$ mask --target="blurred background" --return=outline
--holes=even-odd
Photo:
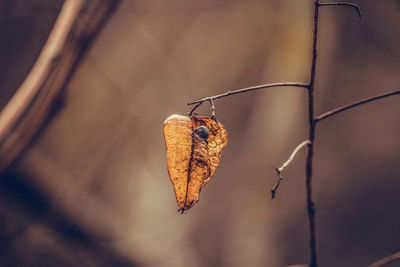
[[[283,175],[284,179],[274,201],[270,200],[270,191],[276,180],[274,169],[285,161],[296,145],[307,138],[307,96],[302,88],[277,88],[215,100],[217,117],[228,130],[228,145],[223,151],[220,165],[213,179],[203,190],[198,204],[182,215],[178,213],[172,186],[167,173],[166,154],[162,129],[165,118],[174,113],[185,114],[191,109],[185,103],[199,98],[257,84],[290,81],[308,81],[311,52],[313,4],[311,0],[225,0],[145,1],[123,0],[86,52],[63,91],[61,103],[19,158],[0,175],[0,266],[284,266],[307,263],[309,253],[305,198],[305,151],[301,151]],[[400,172],[399,165],[400,107],[398,97],[390,97],[338,115],[320,123],[317,127],[314,162],[314,183],[319,261],[321,266],[365,266],[400,250]],[[400,88],[400,2],[396,0],[358,1],[364,15],[361,21],[351,8],[325,7],[321,9],[316,91],[316,114],[362,98]],[[0,0],[0,106],[4,106],[18,88],[33,65],[64,3],[60,0]],[[210,109],[206,102],[199,110],[200,115],[210,115]]]

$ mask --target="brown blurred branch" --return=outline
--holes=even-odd
[[[400,90],[397,90],[378,95],[354,102],[331,110],[324,113],[316,117],[315,116],[314,122],[316,123],[339,113],[358,106],[371,102],[384,98],[396,95],[400,95]]]
[[[115,8],[117,0],[86,1],[82,0],[65,0],[61,11],[47,40],[35,64],[19,88],[0,113],[0,171],[4,170],[30,142],[35,134],[47,119],[62,89],[75,68],[79,58],[83,53],[89,43]]]
[[[80,10],[83,5],[84,1],[80,0],[75,1],[71,0],[66,0],[58,18],[50,35],[37,60],[34,66],[18,90],[13,97],[7,104],[2,111],[0,115],[0,138],[10,132],[12,127],[21,115],[40,89],[49,73],[56,63],[66,39],[75,19],[78,15]]]
[[[320,3],[319,6],[345,6],[354,8],[357,13],[360,19],[362,17],[360,8],[357,4],[346,2],[326,2],[324,3]]]
[[[307,145],[311,143],[310,142],[309,140],[306,140],[301,143],[295,148],[287,161],[283,163],[281,167],[275,169],[275,170],[277,173],[278,177],[275,185],[271,190],[271,196],[273,200],[275,198],[276,192],[279,187],[280,183],[283,179],[282,175],[281,174],[284,169],[288,167],[290,163],[291,163],[298,152],[300,150]]]
[[[384,265],[395,261],[400,259],[400,252],[397,252],[395,253],[377,261],[370,265],[367,266],[369,267],[379,267]]]

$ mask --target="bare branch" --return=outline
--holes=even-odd
[[[299,87],[308,88],[309,84],[304,83],[300,82],[285,82],[281,83],[275,83],[259,85],[240,89],[233,91],[229,91],[218,95],[206,97],[198,100],[187,103],[187,105],[192,105],[197,104],[191,111],[189,114],[192,114],[203,102],[217,99],[229,96],[252,91],[257,90],[274,87],[285,87],[283,86],[292,87]]]
[[[324,3],[320,3],[319,6],[345,6],[354,8],[358,15],[361,20],[361,16],[362,17],[360,8],[357,4],[346,2],[328,2]]]
[[[306,173],[306,191],[307,211],[308,217],[309,239],[310,256],[310,260],[309,267],[318,267],[317,258],[316,231],[315,214],[315,207],[313,199],[312,190],[312,178],[313,152],[315,132],[314,111],[314,91],[316,71],[317,59],[318,52],[317,47],[319,14],[320,0],[314,0],[314,12],[313,35],[312,58],[311,63],[310,84],[308,92],[308,108],[309,130],[309,138],[310,144],[308,145],[305,171]]]
[[[326,112],[314,118],[314,123],[318,123],[320,121],[332,116],[336,114],[355,107],[374,101],[395,95],[399,95],[400,94],[400,90],[397,90],[378,95],[354,102],[337,108]]]
[[[295,148],[287,161],[282,164],[282,166],[277,169],[280,173],[281,172],[286,168],[289,166],[289,165],[293,160],[296,155],[300,149],[309,144],[311,144],[310,140],[306,140],[301,143]]]
[[[281,167],[275,169],[278,175],[278,178],[275,185],[271,190],[271,195],[272,199],[274,199],[276,194],[276,192],[283,178],[281,175],[282,171],[289,166],[290,162],[291,163],[298,152],[300,150],[307,145],[311,144],[310,140],[306,140],[301,143],[295,148],[287,161],[283,163]]]
[[[233,91],[228,91],[228,92],[213,96],[207,97],[194,101],[188,103],[188,105],[191,105],[196,104],[200,102],[206,102],[204,101],[214,100],[225,97],[242,93],[244,93],[252,91],[257,90],[274,87],[285,87],[283,86],[292,87],[299,87],[308,88],[309,86],[308,84],[300,82],[284,82],[280,83],[275,83],[259,85],[240,89]]]
[[[370,265],[367,266],[369,267],[379,267],[384,265],[395,261],[400,259],[400,252],[397,252],[384,258],[379,260],[376,262]]]

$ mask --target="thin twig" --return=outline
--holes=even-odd
[[[277,171],[278,177],[275,185],[271,190],[271,196],[273,200],[274,198],[277,190],[283,178],[281,175],[282,171],[289,166],[290,162],[291,163],[298,152],[300,150],[307,145],[311,143],[310,142],[309,140],[306,140],[301,143],[295,148],[287,161],[283,163],[281,167],[275,169],[276,173]]]
[[[277,178],[276,182],[274,186],[271,190],[271,199],[274,199],[277,191],[283,178],[280,171],[279,172],[278,168],[275,168],[275,170],[277,173]]]
[[[361,20],[361,16],[362,17],[360,8],[357,4],[346,2],[327,2],[323,3],[320,3],[319,6],[345,6],[354,8],[358,15]]]
[[[286,86],[291,87],[299,87],[308,88],[309,86],[308,84],[300,82],[284,82],[280,83],[276,83],[266,84],[249,87],[227,92],[213,96],[205,97],[201,99],[187,103],[187,105],[192,105],[197,104],[189,113],[189,115],[193,114],[193,113],[203,102],[211,100],[215,100],[221,98],[229,96],[252,91],[257,90],[274,87],[282,87]]]
[[[211,107],[212,115],[211,113],[211,118],[215,120],[216,118],[216,114],[215,107],[214,103],[212,99],[209,99],[209,100]]]
[[[193,115],[195,110],[204,102],[200,102],[196,104],[188,114],[189,117]]]
[[[314,91],[316,70],[317,58],[317,42],[318,32],[319,12],[320,0],[315,0],[314,5],[314,13],[313,36],[313,40],[312,57],[310,79],[310,83],[308,93],[308,106],[309,128],[309,138],[310,144],[308,144],[307,158],[306,163],[306,188],[307,210],[308,214],[309,236],[310,258],[310,267],[317,267],[317,254],[316,235],[315,212],[315,206],[313,201],[312,190],[312,174],[313,152],[314,138],[315,134],[314,111]]]
[[[299,87],[308,88],[309,85],[305,83],[299,82],[283,82],[281,83],[273,83],[260,85],[249,87],[244,88],[232,91],[230,91],[220,94],[213,96],[205,97],[201,99],[194,101],[188,103],[188,105],[192,105],[200,102],[204,102],[210,100],[208,99],[214,100],[225,97],[237,94],[244,93],[256,90],[274,87],[281,87],[285,86],[292,87]]]
[[[347,105],[342,106],[331,110],[324,113],[314,118],[314,123],[317,123],[323,120],[336,114],[355,107],[374,101],[395,95],[400,95],[400,90],[396,90],[390,92],[378,95],[361,100],[356,101]]]
[[[377,261],[370,265],[367,266],[369,267],[379,267],[389,263],[393,262],[397,260],[400,260],[400,252],[396,252],[396,253],[390,255],[384,258]]]
[[[277,169],[278,172],[282,172],[284,169],[288,167],[288,166],[293,160],[296,155],[300,149],[307,145],[311,143],[310,140],[306,140],[301,143],[295,148],[287,161],[282,164],[282,166]]]

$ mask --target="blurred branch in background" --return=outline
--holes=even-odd
[[[378,267],[383,266],[389,263],[391,263],[395,261],[400,260],[400,252],[396,252],[396,253],[390,255],[382,259],[381,259],[374,263],[368,266],[369,267]]]
[[[0,171],[4,170],[19,154],[36,134],[49,115],[62,89],[65,85],[87,47],[103,24],[109,17],[119,1],[114,0],[100,1],[66,0],[55,24],[35,64],[21,85],[0,113]]]

